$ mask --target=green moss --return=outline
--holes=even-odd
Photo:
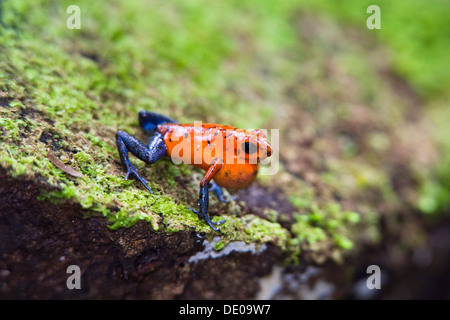
[[[295,215],[296,221],[297,222],[292,225],[291,230],[296,236],[294,241],[296,244],[300,244],[304,241],[313,244],[319,241],[326,241],[328,238],[325,230],[319,227],[314,226],[310,221],[310,217],[302,215]]]
[[[26,128],[26,123],[20,119],[2,118],[0,120],[0,127],[3,132],[2,139],[9,139],[20,140],[20,131],[24,129],[25,126]]]
[[[46,200],[52,203],[53,204],[59,204],[63,202],[76,196],[76,192],[74,188],[67,187],[62,190],[47,192],[42,191],[38,198],[41,201]]]
[[[352,226],[360,222],[360,216],[357,212],[343,210],[340,204],[335,202],[331,202],[324,205],[320,209],[316,203],[306,206],[304,202],[294,201],[293,203],[298,205],[299,209],[305,210],[305,214],[294,214],[295,222],[292,226],[291,231],[295,236],[293,243],[298,246],[304,242],[308,244],[314,244],[318,242],[328,242],[333,243],[338,247],[342,249],[348,250],[353,248],[353,243],[350,237],[354,237],[353,233],[354,229]]]
[[[284,250],[291,251],[288,245],[291,238],[289,232],[278,223],[265,220],[253,215],[246,215],[241,218],[232,216],[214,216],[213,221],[217,222],[225,218],[226,222],[220,226],[221,236],[220,247],[224,247],[232,241],[243,241],[247,243],[253,243],[260,244],[270,242],[275,244]]]
[[[351,240],[344,236],[339,234],[334,234],[333,237],[334,243],[339,247],[343,249],[348,250],[352,249],[354,247],[354,243]]]
[[[258,218],[253,218],[246,224],[245,231],[249,238],[248,242],[263,242],[274,241],[282,247],[286,248],[286,241],[289,237],[286,229],[282,228],[280,224],[268,221]],[[245,217],[244,220],[245,221],[249,219],[249,217]]]
[[[0,151],[0,161],[4,167],[9,168],[10,168],[12,172],[11,174],[14,178],[15,177],[23,176],[27,174],[28,167],[20,161],[16,161],[17,152],[17,148],[8,146],[3,150]]]
[[[222,250],[225,246],[223,242],[221,241],[219,241],[219,243],[218,241],[214,247],[214,250],[218,251]]]
[[[276,222],[280,218],[280,214],[275,210],[271,209],[266,209],[263,213],[264,215],[267,219],[268,220],[272,222]]]

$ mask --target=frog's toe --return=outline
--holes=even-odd
[[[211,221],[207,221],[207,224],[215,231],[220,231],[215,227],[214,227],[213,223]]]
[[[150,189],[151,188],[147,186],[147,184],[148,182],[144,179],[145,182],[142,182],[141,180],[141,182],[148,191],[152,194],[155,193]]]
[[[232,195],[226,195],[228,196],[221,195],[217,195],[218,200],[224,203],[230,203],[231,201],[235,201],[236,199],[236,197]]]
[[[215,227],[217,225],[223,224],[225,221],[226,220],[222,220],[217,222],[210,221],[208,218],[206,221],[209,226],[215,231],[219,231],[220,230]]]
[[[125,178],[127,181],[130,177],[130,175],[134,176],[136,180],[137,179],[151,194],[155,193],[148,187],[148,181],[142,177],[137,173],[136,169],[132,168],[128,170],[126,175]]]
[[[210,222],[214,225],[220,225],[226,222],[226,220],[224,219],[222,220],[221,220],[217,222],[212,222],[212,221]]]
[[[224,203],[228,203],[231,201],[228,199],[223,195],[217,195],[218,200]]]
[[[199,210],[196,210],[189,207],[186,208],[197,214],[199,213]]]

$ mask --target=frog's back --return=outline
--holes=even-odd
[[[235,155],[236,133],[243,130],[232,126],[212,124],[164,124],[157,127],[158,131],[163,134],[167,149],[168,156],[175,162],[181,162],[194,165],[202,168],[207,169],[214,159],[218,158],[226,162],[227,154],[230,162]]]

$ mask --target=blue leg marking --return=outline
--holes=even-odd
[[[168,153],[161,133],[157,133],[150,138],[148,146],[144,144],[134,137],[123,131],[118,131],[116,134],[116,142],[122,163],[127,172],[125,177],[127,180],[130,176],[134,176],[150,193],[154,193],[147,185],[147,181],[139,175],[137,171],[129,160],[128,151],[129,151],[135,156],[148,164],[153,164]]]

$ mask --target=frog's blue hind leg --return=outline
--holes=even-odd
[[[231,201],[227,199],[226,199],[221,188],[218,184],[211,180],[208,185],[209,191],[215,192],[216,195],[220,202],[228,203]],[[230,195],[229,197],[233,200],[236,198]]]
[[[142,183],[147,190],[151,193],[154,193],[147,185],[147,181],[139,175],[134,167],[129,160],[128,151],[141,160],[151,165],[167,154],[167,149],[162,134],[158,132],[155,132],[158,125],[166,123],[176,123],[176,121],[163,115],[147,111],[139,111],[139,123],[146,133],[153,134],[150,138],[147,146],[134,137],[123,131],[118,131],[116,134],[116,142],[122,163],[127,172],[126,179],[128,179],[130,175],[133,176]]]
[[[129,160],[128,151],[141,160],[151,165],[167,154],[167,149],[162,134],[157,131],[149,140],[148,146],[144,144],[134,137],[123,131],[118,131],[116,134],[116,142],[122,163],[127,172],[125,178],[128,179],[130,175],[134,177],[143,184],[146,189],[151,193],[154,193],[147,185],[147,181],[139,175],[137,171]]]

